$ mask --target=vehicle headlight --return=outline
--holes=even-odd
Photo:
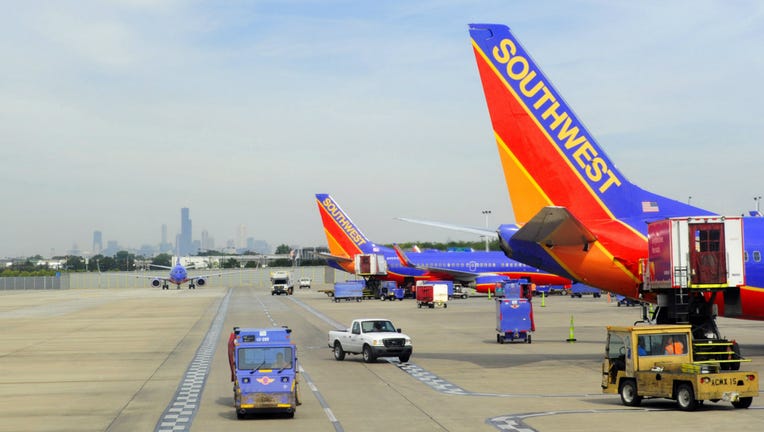
[[[380,344],[380,341],[376,340],[373,340],[372,343],[372,345],[376,346]]]
[[[411,346],[412,344],[411,340],[410,339],[406,339],[405,341],[405,345],[407,346]]]

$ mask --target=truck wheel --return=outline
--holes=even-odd
[[[363,359],[365,363],[372,363],[376,361],[376,359],[372,350],[369,345],[364,345],[362,355],[363,355]]]
[[[682,383],[678,386],[676,395],[677,403],[680,409],[684,411],[691,411],[695,409],[697,405],[693,388],[690,384],[686,383]]]
[[[641,402],[642,397],[638,395],[637,390],[636,382],[633,380],[622,380],[619,391],[622,401],[625,406],[639,406]]]
[[[409,361],[410,357],[410,354],[406,355],[403,355],[399,356],[399,359],[401,363],[405,363]],[[741,400],[743,399],[742,397]],[[751,399],[753,398],[748,398]],[[749,404],[750,406],[750,403]]]
[[[333,349],[335,359],[338,361],[342,361],[345,357],[345,353],[339,341],[335,341],[334,346],[334,351]]]
[[[732,404],[735,408],[742,409],[749,408],[752,403],[752,397],[740,397],[738,401],[734,402],[732,402]]]
[[[421,309],[422,305],[421,303],[417,303],[417,307]]]
[[[239,411],[236,411],[237,419],[239,419],[240,420],[245,418],[246,414]]]

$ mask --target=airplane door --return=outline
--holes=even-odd
[[[721,223],[706,223],[702,224],[689,224],[690,245],[691,282],[693,285],[714,284],[726,284],[727,273],[724,234],[724,225]]]

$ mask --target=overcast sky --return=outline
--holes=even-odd
[[[486,222],[481,211],[490,209],[489,226],[514,222],[468,34],[470,22],[507,23],[625,176],[649,190],[725,214],[740,214],[755,207],[754,196],[764,195],[762,124],[764,92],[764,3],[757,1],[357,1],[118,1],[1,1],[0,76],[0,178],[4,204],[0,216],[0,256],[63,254],[74,245],[90,251],[94,229],[127,248],[159,243],[161,224],[167,224],[171,239],[180,229],[180,207],[190,207],[194,239],[206,228],[219,246],[235,237],[238,225],[246,225],[249,236],[271,243],[310,246],[326,244],[313,194],[330,192],[368,237],[379,243],[476,238],[469,235],[394,221],[396,215],[481,226]]]

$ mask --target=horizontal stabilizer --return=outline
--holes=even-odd
[[[414,223],[458,231],[465,232],[482,236],[496,236],[497,234],[496,230],[492,229],[477,227],[445,223],[433,221],[429,221],[402,217],[396,217],[395,219],[407,222]]]
[[[318,255],[325,258],[333,260],[339,262],[353,262],[353,259],[349,257],[330,254],[331,253],[318,252]]]
[[[540,244],[547,247],[560,246],[572,246],[581,245],[586,251],[589,245],[597,240],[596,236],[588,229],[564,207],[555,207],[544,207],[512,236],[512,240],[523,241]]]

